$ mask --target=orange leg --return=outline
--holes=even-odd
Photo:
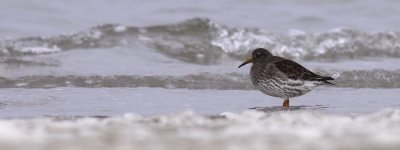
[[[289,98],[285,99],[283,103],[283,107],[289,107],[289,99],[287,99]]]

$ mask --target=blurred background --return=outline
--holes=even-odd
[[[0,0],[0,134],[0,149],[48,148],[52,149],[103,148],[107,146],[123,149],[158,149],[162,148],[179,149],[193,148],[195,144],[200,149],[320,149],[324,148],[361,149],[389,149],[399,147],[400,67],[400,1],[392,0],[225,0],[176,0],[172,1],[140,0]],[[292,59],[320,74],[334,77],[337,87],[321,87],[292,101],[293,111],[280,111],[281,99],[267,96],[253,89],[249,77],[249,66],[238,69],[238,65],[248,56],[250,51],[259,47],[267,48],[276,55]],[[268,113],[248,111],[255,107]],[[30,143],[25,146],[18,143]]]
[[[1,10],[0,14],[2,23],[0,27],[0,35],[2,39],[32,36],[42,36],[57,35],[65,33],[75,33],[97,25],[113,23],[141,27],[166,24],[171,24],[198,17],[203,17],[227,26],[234,27],[257,28],[273,31],[286,32],[291,29],[298,29],[303,31],[316,32],[324,32],[341,27],[345,27],[365,31],[378,31],[393,30],[397,29],[400,22],[396,15],[399,11],[398,6],[400,2],[393,0],[385,0],[381,1],[369,0],[328,0],[324,1],[312,0],[286,0],[282,1],[262,0],[252,0],[248,1],[236,0],[204,1],[181,0],[167,1],[159,1],[155,0],[145,1],[139,1],[119,0],[115,1],[107,0],[89,0],[84,2],[78,1],[46,0],[42,1],[36,0],[19,1],[7,0],[1,0]]]

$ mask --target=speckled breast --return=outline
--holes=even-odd
[[[285,98],[290,98],[303,95],[304,94],[310,91],[316,86],[314,82],[305,81],[289,79],[282,73],[273,69],[273,68],[267,66],[263,69],[256,69],[252,68],[250,73],[252,82],[256,89],[257,89],[265,94],[276,97]]]

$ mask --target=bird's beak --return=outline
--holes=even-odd
[[[252,63],[253,60],[251,58],[249,59],[248,60],[244,62],[240,65],[237,67],[239,68],[249,63]]]

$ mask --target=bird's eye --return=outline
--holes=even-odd
[[[263,54],[259,53],[258,53],[257,52],[256,57],[259,57]]]

